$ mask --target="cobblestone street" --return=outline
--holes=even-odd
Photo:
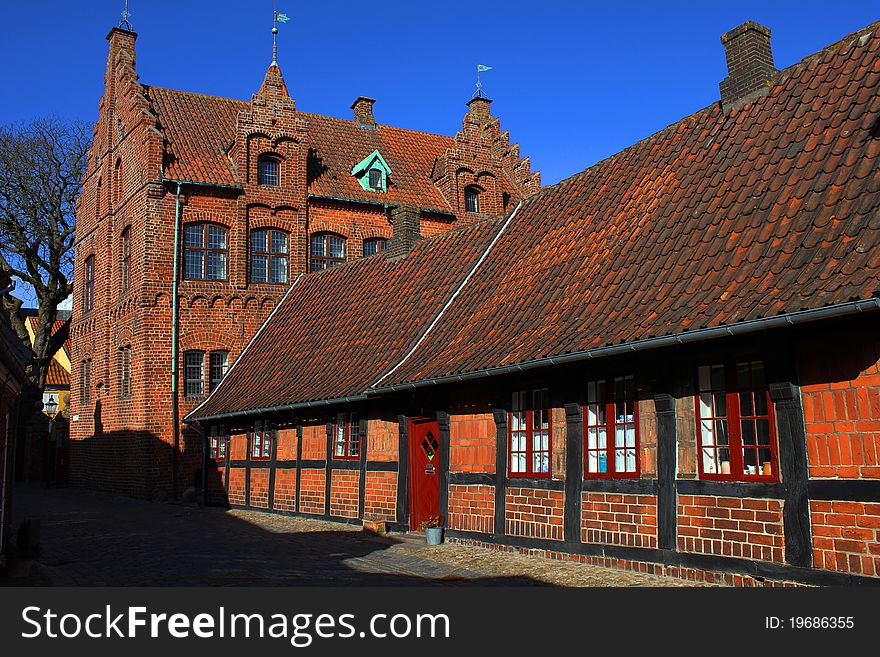
[[[690,586],[686,581],[459,545],[426,546],[422,534],[376,536],[353,526],[253,512],[148,502],[76,489],[48,489],[35,485],[16,488],[14,505],[16,522],[29,518],[40,518],[42,553],[31,580],[44,585],[121,586],[212,585],[229,586],[377,585],[402,586],[448,585],[455,586]]]

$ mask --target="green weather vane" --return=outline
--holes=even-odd
[[[492,67],[480,64],[477,64],[477,76],[476,91],[473,96],[475,98],[485,97],[482,91],[481,73],[492,69]]]
[[[277,36],[278,32],[277,23],[285,23],[289,21],[289,18],[286,14],[277,12],[277,3],[273,3],[273,26],[272,30],[273,38],[273,43],[272,66],[277,66]]]

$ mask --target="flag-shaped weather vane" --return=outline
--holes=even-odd
[[[473,96],[476,98],[483,97],[481,78],[481,73],[492,69],[492,67],[481,64],[477,64],[477,76],[476,91]]]
[[[277,11],[277,3],[273,3],[273,26],[272,30],[273,38],[273,43],[272,66],[277,66],[277,36],[278,32],[277,23],[285,23],[289,21],[289,17],[285,14]]]

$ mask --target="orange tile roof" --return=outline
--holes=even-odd
[[[36,331],[39,319],[36,315],[27,315],[25,318],[32,330]],[[51,335],[54,336],[60,328],[64,325],[66,320],[56,319],[53,324],[51,332]],[[70,340],[68,337],[63,344],[68,354],[72,353]]]
[[[308,164],[309,194],[390,204],[402,204],[448,212],[452,209],[430,178],[435,160],[454,144],[451,137],[380,125],[375,129],[359,127],[355,121],[303,112],[297,112],[307,120],[307,138],[311,151]],[[147,86],[145,90],[158,120],[159,128],[167,140],[164,173],[168,178],[237,186],[240,182],[226,153],[234,140],[238,112],[251,106],[247,102]],[[392,169],[387,192],[381,194],[363,189],[351,173],[351,168],[377,148]]]
[[[718,328],[861,300],[879,301],[880,267],[880,21],[779,73],[768,94],[726,115],[716,103],[525,201],[457,296],[421,341],[425,316],[395,316],[394,296],[367,310],[354,300],[368,297],[362,290],[426,289],[437,270],[394,268],[379,255],[309,279],[303,288],[285,300],[265,329],[272,332],[248,349],[236,370],[256,374],[267,364],[291,360],[313,374],[298,384],[297,399],[325,399],[340,394],[379,394],[383,389],[549,362],[553,358],[711,328]],[[237,375],[222,383],[213,397],[192,418],[275,405],[287,399],[283,384],[262,388]],[[386,344],[372,326],[394,319],[397,344],[417,345],[408,358],[399,348],[383,351],[382,367],[372,366],[373,347]],[[347,372],[360,367],[364,370],[344,386],[328,389],[337,369]],[[431,287],[432,309],[451,301],[450,287]],[[431,241],[420,245],[420,253],[443,253],[447,266],[462,266]],[[302,331],[298,321],[314,314],[323,318],[319,331]],[[355,352],[335,349],[337,339],[359,346]],[[459,238],[446,243],[448,248],[464,249],[468,244]],[[458,256],[466,263],[475,259],[471,249]],[[273,369],[280,382],[288,371]]]
[[[70,372],[60,365],[57,360],[53,359],[50,363],[47,371],[46,380],[46,385],[53,387],[70,387]]]
[[[434,239],[419,241],[407,258],[394,260],[382,253],[301,277],[232,368],[216,391],[197,411],[198,415],[301,403],[361,394],[372,382],[398,360],[412,344],[414,334],[426,328],[497,232],[500,222],[492,219],[449,231]]]

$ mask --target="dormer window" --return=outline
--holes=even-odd
[[[261,156],[258,162],[258,181],[260,185],[275,186],[279,185],[279,161],[269,156]]]
[[[375,192],[383,192],[387,191],[388,181],[388,176],[392,173],[390,168],[385,160],[378,150],[374,150],[373,152],[354,166],[351,171],[351,175],[355,177],[364,190]]]
[[[465,190],[465,208],[467,212],[474,213],[480,213],[480,190],[475,187],[467,187]]]
[[[382,170],[375,168],[369,170],[369,185],[371,189],[379,191],[383,191],[383,175]]]

